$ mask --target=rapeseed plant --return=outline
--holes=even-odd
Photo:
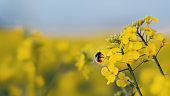
[[[109,51],[104,51],[106,52],[101,54],[106,54],[104,59],[107,60],[108,60],[108,64],[101,69],[101,74],[108,80],[107,85],[114,82],[116,80],[116,83],[118,86],[125,87],[129,84],[133,84],[140,96],[143,96],[138,83],[135,76],[134,71],[135,70],[141,65],[152,60],[154,60],[156,64],[159,69],[161,74],[165,77],[165,74],[162,69],[157,58],[157,56],[161,48],[167,45],[166,38],[165,39],[162,33],[157,33],[157,31],[149,26],[152,21],[156,22],[160,21],[158,19],[149,15],[145,17],[145,18],[133,21],[132,24],[127,25],[123,27],[125,29],[120,34],[116,35],[115,34],[109,38],[107,40],[108,43],[114,44],[114,45],[107,47]],[[142,57],[145,56],[142,61],[137,67],[133,69],[131,65],[137,61],[138,61],[138,59]],[[156,39],[160,41],[160,45],[157,51],[157,46],[153,43],[152,39]],[[121,70],[115,66],[117,66],[117,64],[121,64],[121,66],[127,66],[127,68]],[[125,70],[129,70],[132,79],[129,78],[131,77],[125,76],[125,75],[124,71],[127,71]],[[115,79],[118,74],[118,80],[117,80]],[[129,95],[129,94],[130,93],[126,94]]]

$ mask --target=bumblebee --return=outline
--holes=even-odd
[[[98,52],[95,56],[95,61],[98,63],[102,63],[104,56],[101,52]]]

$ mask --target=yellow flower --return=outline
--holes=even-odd
[[[129,41],[128,37],[124,36],[122,36],[121,42],[124,44],[128,44]]]
[[[137,28],[134,26],[128,26],[123,32],[122,38],[121,39],[121,43],[126,44],[130,43],[129,42],[129,40],[137,40],[137,34],[136,36]]]
[[[129,42],[128,46],[128,50],[133,50],[133,42]]]
[[[161,41],[165,38],[164,37],[162,33],[157,33],[157,35],[156,33],[154,37],[159,40]]]
[[[137,30],[138,29],[134,26],[130,26],[126,28],[123,32],[123,36],[122,39],[123,37],[122,42],[125,44],[127,44],[130,38],[130,40],[136,40],[137,38],[136,34]]]
[[[108,80],[107,85],[109,85],[109,84],[114,82],[115,80],[115,75],[119,74],[118,73],[118,68],[114,66],[114,64],[113,63],[109,63],[108,66],[109,67],[104,67],[101,69],[101,73],[104,77],[105,76],[106,79]]]
[[[161,48],[169,43],[167,41],[165,37],[160,43],[160,48]]]
[[[130,83],[130,81],[129,83],[130,78],[126,76],[125,75],[124,73],[120,72],[118,76],[119,78],[120,79],[116,81],[117,86],[122,87],[124,87]]]
[[[118,52],[121,52],[121,49],[119,48],[113,48],[112,51],[113,55],[114,54]]]
[[[141,26],[144,22],[144,20],[142,19],[139,20],[139,25]]]
[[[145,18],[145,22],[148,24],[152,23],[151,22],[151,16],[149,15],[148,14]]]
[[[151,28],[147,25],[148,26],[146,26],[140,29],[143,31],[144,31],[144,32],[147,36],[148,34],[151,39],[152,39],[154,35],[155,35],[157,31]]]
[[[139,56],[140,56],[138,52],[134,50],[135,51],[130,51],[126,52],[123,56],[123,62],[127,63],[131,63],[135,60],[139,58]]]
[[[155,44],[150,42],[150,44],[149,42],[147,47],[146,45],[146,54],[149,56],[153,56],[154,55],[156,51],[156,47]]]
[[[155,22],[159,22],[158,18],[155,17],[151,17],[151,20]]]
[[[136,33],[137,32],[137,28],[135,27],[136,26],[132,27],[132,32]]]
[[[130,42],[129,44],[129,48],[127,49],[132,50],[138,50],[142,48],[142,42]]]
[[[126,30],[129,32],[132,32],[133,33],[137,32],[137,28],[134,26],[129,26],[129,28],[128,26]]]
[[[85,63],[85,58],[84,54],[81,54],[79,59],[76,65],[77,66],[79,71],[81,71]]]
[[[146,35],[149,35],[150,37],[154,34],[152,32],[148,31],[144,31]]]
[[[111,49],[109,52],[108,50],[107,56],[110,56],[116,53],[121,52],[121,49],[119,48],[115,48]]]
[[[122,58],[122,53],[117,53],[113,54],[111,57],[110,55],[109,62],[114,63],[112,62],[120,61]]]
[[[152,22],[150,21],[159,22],[158,18],[154,17],[152,17],[149,15],[148,15],[144,18],[146,23],[149,24]]]
[[[130,37],[131,40],[137,40],[137,37],[136,33],[132,33]]]

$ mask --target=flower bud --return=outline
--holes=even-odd
[[[144,19],[140,19],[139,22],[139,26],[140,26],[144,23]]]

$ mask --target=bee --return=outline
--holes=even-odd
[[[98,63],[102,63],[104,56],[101,52],[99,52],[95,55],[95,59],[94,60]]]

